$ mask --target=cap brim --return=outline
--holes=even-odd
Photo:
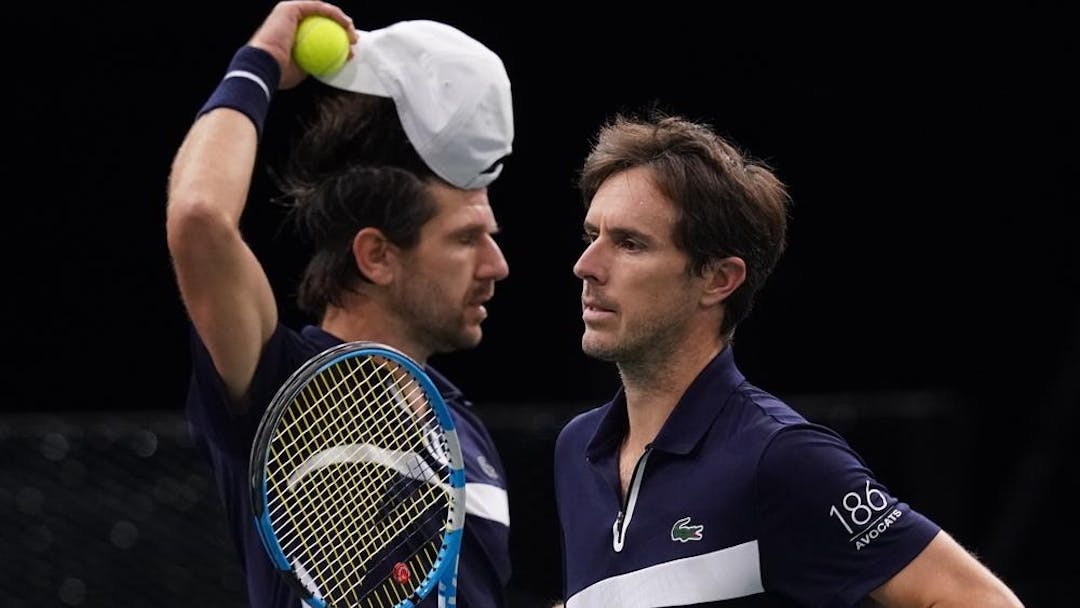
[[[365,55],[363,47],[364,37],[370,32],[358,31],[359,37],[357,43],[352,46],[352,56],[341,69],[331,74],[322,76],[315,76],[318,80],[330,86],[344,90],[386,97],[392,96],[376,73],[372,65],[364,60]]]

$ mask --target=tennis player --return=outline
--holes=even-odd
[[[1013,607],[1022,605],[1008,587],[934,522],[894,496],[839,434],[808,421],[777,398],[750,384],[736,366],[732,335],[785,248],[789,200],[786,186],[763,164],[746,157],[706,126],[676,116],[619,116],[600,130],[578,181],[587,204],[584,231],[587,244],[573,270],[582,281],[583,350],[591,356],[617,364],[622,385],[609,403],[575,417],[558,435],[555,459],[556,491],[563,546],[566,608],[642,608],[682,606],[928,606]]]
[[[486,187],[499,176],[513,140],[510,83],[501,60],[480,42],[445,24],[412,20],[360,33],[339,7],[319,1],[277,3],[247,44],[234,53],[223,80],[199,112],[176,155],[168,182],[167,239],[182,300],[191,321],[193,370],[186,410],[196,439],[213,470],[244,571],[250,605],[259,608],[301,608],[301,601],[267,557],[252,521],[247,465],[254,432],[270,399],[292,372],[311,356],[343,341],[376,341],[392,346],[423,364],[431,355],[477,346],[496,283],[508,276],[508,265],[494,237],[497,228]],[[283,325],[274,288],[240,227],[269,105],[279,91],[295,87],[305,77],[289,56],[299,20],[314,13],[330,17],[348,29],[354,57],[326,83],[316,114],[298,140],[279,185],[303,238],[310,242],[312,253],[298,288],[298,303],[313,321],[297,330]],[[505,474],[491,437],[463,394],[433,368],[426,368],[454,414],[465,460],[468,504],[459,575],[459,608],[505,607],[504,590],[510,575],[508,536],[509,518]],[[422,605],[435,605],[434,593]]]

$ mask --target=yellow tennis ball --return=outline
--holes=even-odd
[[[318,15],[310,15],[301,20],[296,32],[292,52],[295,63],[307,73],[316,76],[325,76],[333,73],[343,66],[348,57],[350,46],[348,35],[345,28],[332,19]]]

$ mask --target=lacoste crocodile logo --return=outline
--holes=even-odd
[[[681,542],[700,541],[702,538],[703,525],[688,525],[690,521],[691,517],[684,517],[675,522],[671,530],[671,540]]]

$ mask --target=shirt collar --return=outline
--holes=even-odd
[[[301,333],[302,337],[314,345],[320,352],[338,345],[343,344],[343,340],[314,325],[307,325],[302,328]]]
[[[686,455],[699,443],[730,396],[746,379],[735,365],[732,346],[728,344],[706,365],[687,389],[651,444],[653,448],[676,454]],[[612,401],[605,405],[601,420],[596,431],[586,447],[587,456],[592,460],[617,448],[629,429],[624,390],[621,385]]]

